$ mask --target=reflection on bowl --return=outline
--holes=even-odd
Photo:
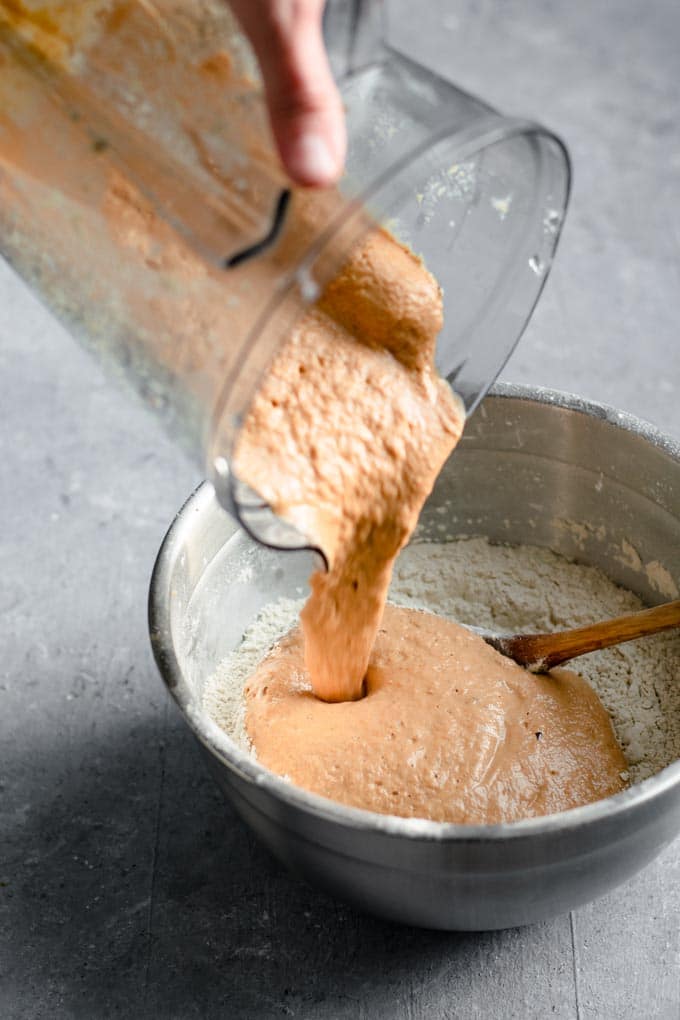
[[[492,826],[463,826],[378,815],[342,806],[306,792],[269,773],[242,750],[201,710],[202,683],[238,644],[245,629],[265,604],[281,596],[298,597],[304,592],[313,561],[305,553],[276,553],[250,544],[218,507],[211,487],[205,484],[184,504],[161,547],[151,583],[150,628],[153,649],[161,674],[186,720],[202,744],[214,776],[243,819],[284,863],[303,877],[377,915],[410,924],[443,929],[478,930],[509,927],[544,919],[580,905],[629,877],[661,851],[680,830],[680,761],[615,797],[557,815]],[[533,388],[498,387],[467,425],[463,440],[445,468],[422,515],[418,536],[436,541],[444,507],[450,507],[446,532],[454,537],[480,535],[495,541],[548,547],[570,559],[592,564],[651,604],[663,601],[680,573],[680,447],[636,419],[577,398]]]

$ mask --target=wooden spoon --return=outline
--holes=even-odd
[[[503,636],[481,632],[486,642],[503,654],[534,673],[543,673],[558,665],[578,656],[672,628],[680,625],[680,599],[656,607],[583,627],[560,632],[544,634],[526,634]]]

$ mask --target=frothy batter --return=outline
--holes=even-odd
[[[330,569],[312,576],[312,594],[302,614],[306,663],[316,697],[333,702],[360,699],[373,640],[380,622],[395,557],[408,539],[439,471],[460,436],[465,415],[459,400],[433,369],[434,346],[443,321],[440,289],[421,261],[381,230],[355,248],[340,274],[326,290],[318,305],[304,316],[274,362],[245,421],[235,458],[237,473],[265,497],[276,512],[292,521],[325,551]]]
[[[494,823],[556,812],[606,797],[623,789],[626,764],[603,706],[585,680],[565,670],[537,678],[496,652],[468,630],[432,614],[384,605],[394,560],[412,532],[438,472],[459,438],[464,418],[460,403],[433,369],[434,347],[442,322],[441,294],[422,263],[382,231],[360,244],[316,307],[305,314],[275,361],[247,417],[237,451],[236,471],[326,552],[330,570],[312,576],[312,594],[301,615],[302,626],[283,638],[262,662],[246,686],[246,729],[261,763],[307,789],[342,803],[382,813],[464,823]]]
[[[606,712],[588,683],[567,670],[555,670],[548,676],[534,676],[493,650],[466,628],[432,614],[388,605],[372,652],[366,678],[367,697],[352,703],[326,705],[314,696],[303,659],[303,637],[298,629],[285,636],[264,659],[246,687],[246,726],[260,763],[304,788],[343,803],[381,813],[461,823],[492,823],[548,814],[604,798],[623,789],[626,764]]]

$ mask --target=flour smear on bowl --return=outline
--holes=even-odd
[[[444,544],[422,543],[405,548],[397,561],[389,597],[394,604],[429,610],[467,625],[506,633],[552,631],[582,625],[644,608],[635,594],[618,587],[596,568],[571,563],[550,551],[529,546],[509,547],[489,544],[485,539],[469,539]],[[607,710],[628,765],[630,780],[639,783],[680,757],[680,633],[672,631],[583,656],[568,666],[588,680]],[[280,599],[265,607],[247,630],[240,645],[204,684],[203,708],[241,747],[249,748],[244,726],[244,685],[272,644],[297,623],[304,600]]]

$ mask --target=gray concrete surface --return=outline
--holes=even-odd
[[[680,841],[631,882],[606,898],[547,924],[494,934],[452,935],[403,929],[361,915],[299,884],[268,858],[221,800],[155,674],[147,643],[144,607],[149,573],[168,520],[199,477],[141,412],[115,391],[5,267],[0,267],[0,668],[1,794],[0,807],[0,1015],[9,1018],[115,1017],[212,1018],[515,1018],[677,1018],[680,1014]],[[504,376],[570,390],[619,406],[680,437],[678,326],[680,307],[680,8],[675,0],[580,0],[564,5],[549,0],[433,0],[422,6],[398,1],[396,25],[423,59],[504,109],[536,117],[565,135],[577,169],[574,196],[560,254],[540,307]]]

